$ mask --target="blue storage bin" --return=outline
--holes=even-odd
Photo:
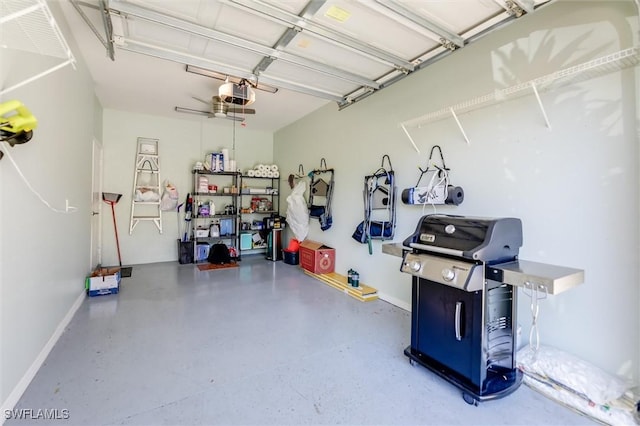
[[[197,245],[196,260],[199,261],[207,260],[210,248],[210,245],[207,243],[198,243]]]

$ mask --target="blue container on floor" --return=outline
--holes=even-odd
[[[289,251],[285,249],[285,250],[281,251],[283,252],[283,259],[284,263],[292,265],[298,265],[299,263],[299,256],[298,251]]]

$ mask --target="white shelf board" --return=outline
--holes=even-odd
[[[75,59],[47,4],[44,0],[1,0],[0,5],[0,47],[14,49],[62,59],[62,62],[36,75],[26,79],[10,87],[0,90],[0,95],[7,93],[51,73],[68,65],[72,65],[75,70]]]
[[[522,83],[481,96],[452,105],[400,123],[401,127],[419,127],[425,124],[448,118],[454,118],[458,115],[513,99],[524,95],[535,94],[535,90],[541,92],[593,78],[626,68],[638,65],[640,61],[640,48],[632,47],[571,67]]]

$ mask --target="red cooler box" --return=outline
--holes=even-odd
[[[301,267],[313,273],[320,274],[330,273],[334,271],[335,265],[335,249],[318,242],[310,240],[306,240],[300,243],[299,253],[300,263]]]

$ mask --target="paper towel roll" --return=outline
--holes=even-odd
[[[266,177],[269,178],[273,178],[273,174],[274,172],[270,170],[269,169],[266,173]]]
[[[254,177],[256,172],[255,170],[251,169],[247,171],[247,176],[252,177]]]
[[[277,170],[272,173],[274,174],[273,177],[275,178],[279,178],[280,176],[279,170],[278,172]]]
[[[222,149],[221,152],[223,154],[224,158],[225,159],[229,158],[229,150],[227,149]]]
[[[445,204],[449,204],[458,205],[462,203],[464,199],[464,192],[462,188],[463,187],[448,185],[447,189],[448,195],[445,201]]]
[[[278,171],[278,166],[274,164],[270,166],[271,171],[275,172]]]
[[[237,170],[236,167],[236,160],[231,160],[230,158],[229,163],[229,171],[235,172]]]

